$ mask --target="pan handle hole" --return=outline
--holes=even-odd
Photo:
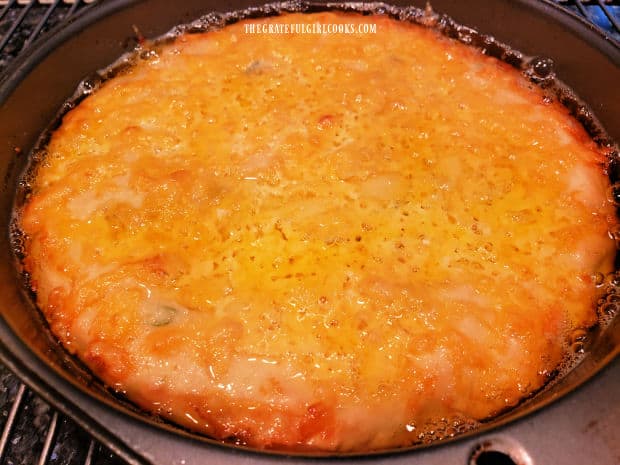
[[[473,460],[473,465],[518,465],[509,455],[503,452],[492,450],[487,450],[479,453]]]
[[[504,436],[498,436],[480,442],[472,451],[469,460],[468,465],[534,465],[533,461],[522,445],[512,438]]]

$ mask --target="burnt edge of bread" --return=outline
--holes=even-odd
[[[412,6],[400,7],[380,2],[336,2],[322,3],[300,0],[289,0],[227,12],[211,12],[189,23],[178,25],[159,37],[147,40],[134,25],[133,34],[124,41],[124,46],[128,51],[107,67],[96,71],[82,79],[74,93],[64,102],[51,122],[42,133],[29,154],[25,169],[18,179],[12,216],[9,226],[9,238],[16,270],[23,287],[22,291],[36,312],[47,339],[52,342],[53,352],[63,368],[76,378],[75,384],[81,384],[109,404],[116,404],[128,413],[173,432],[221,446],[239,448],[252,452],[265,452],[250,448],[235,437],[218,440],[194,432],[137,406],[122,393],[105,384],[80,360],[68,352],[52,332],[46,319],[36,304],[36,292],[32,290],[30,275],[23,268],[24,249],[27,238],[18,225],[19,213],[30,197],[38,166],[46,158],[46,148],[54,132],[61,126],[64,116],[100,87],[104,83],[130,69],[142,60],[148,60],[156,56],[158,48],[172,42],[181,34],[195,34],[215,31],[243,20],[265,18],[290,13],[345,12],[367,16],[378,15],[436,30],[443,35],[508,64],[522,73],[531,83],[543,89],[549,101],[555,100],[568,109],[570,115],[577,120],[596,144],[606,152],[607,164],[603,167],[613,185],[610,197],[620,214],[620,147],[611,138],[590,108],[572,89],[557,77],[552,58],[528,56],[504,43],[471,27],[460,24],[447,15],[436,13],[428,2],[425,9]],[[605,314],[601,309],[610,298],[620,298],[620,249],[615,256],[616,272],[596,305],[598,320],[591,328],[584,328],[586,335],[580,342],[579,350],[569,352],[562,364],[546,375],[547,379],[541,387],[520,399],[517,404],[506,408],[485,419],[477,420],[472,427],[453,435],[439,438],[425,437],[407,447],[359,453],[322,453],[267,451],[271,455],[314,456],[338,456],[381,455],[418,449],[467,437],[504,424],[547,404],[554,399],[559,383],[585,360],[590,351],[614,320],[615,314]]]

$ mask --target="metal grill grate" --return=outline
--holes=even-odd
[[[620,0],[554,0],[564,7],[584,17],[614,38],[620,42]]]
[[[60,22],[70,17],[79,9],[87,4],[94,3],[94,0],[0,0],[0,71],[22,50],[32,43],[39,36]]]
[[[2,431],[0,438],[0,465],[124,465],[123,461],[93,439],[70,419],[53,410],[27,388],[4,367],[0,364],[0,427]],[[10,61],[21,51],[30,45],[32,41],[60,22],[67,19],[80,9],[97,0],[0,0],[0,73],[4,70]],[[616,40],[620,41],[620,0],[555,0],[562,6],[586,18]]]
[[[124,462],[94,440],[73,421],[50,408],[47,404],[21,383],[4,367],[0,365],[0,427],[2,431],[0,438],[0,465],[124,465]]]

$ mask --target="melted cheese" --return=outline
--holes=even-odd
[[[451,435],[512,406],[542,386],[563,358],[567,332],[595,322],[593,273],[611,271],[615,248],[606,231],[615,224],[614,207],[608,203],[604,156],[560,105],[551,103],[513,68],[426,29],[381,17],[325,13],[254,20],[278,23],[376,23],[378,34],[332,35],[246,35],[243,22],[210,33],[181,36],[104,85],[67,114],[51,140],[20,222],[29,239],[25,263],[41,306],[58,338],[109,385],[123,392],[142,407],[202,433],[263,448],[357,451],[403,446],[428,439],[430,430]]]

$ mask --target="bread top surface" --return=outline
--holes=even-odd
[[[607,199],[606,158],[566,110],[509,66],[426,28],[378,16],[320,12],[238,22],[215,32],[179,36],[170,44],[155,47],[147,59],[108,81],[64,117],[36,171],[32,194],[20,215],[20,226],[28,237],[24,263],[40,306],[56,336],[106,383],[146,409],[211,437],[236,441],[252,447],[291,450],[362,451],[399,447],[454,435],[510,407],[541,387],[566,356],[566,341],[572,330],[594,324],[598,293],[592,276],[611,272],[616,248],[607,231],[616,226],[615,209]],[[248,34],[247,24],[315,24],[377,24],[376,34]]]

